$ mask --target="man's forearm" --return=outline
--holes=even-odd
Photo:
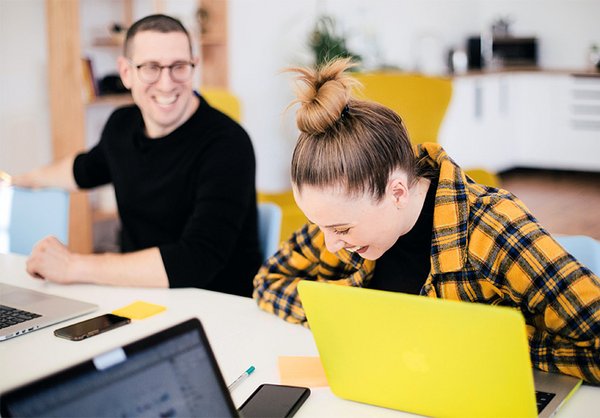
[[[73,175],[73,166],[75,155],[71,155],[63,158],[51,164],[20,175],[16,175],[12,177],[12,182],[15,186],[35,188],[52,187],[57,187],[71,191],[76,191],[78,188]]]
[[[78,254],[73,256],[72,265],[68,273],[70,282],[81,282],[119,286],[138,287],[150,287],[169,288],[169,283],[160,252],[158,248],[153,248],[125,254],[112,253],[85,255]]]

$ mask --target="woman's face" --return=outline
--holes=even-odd
[[[324,234],[327,250],[334,253],[344,248],[352,252],[356,252],[366,259],[375,260],[382,256],[387,250],[391,248],[400,236],[406,234],[414,224],[414,219],[409,219],[405,210],[408,198],[408,189],[402,184],[390,184],[382,200],[376,203],[370,195],[365,195],[358,197],[351,197],[343,191],[336,188],[319,188],[311,186],[303,186],[300,192],[294,185],[293,190],[296,202],[307,218],[318,226]]]

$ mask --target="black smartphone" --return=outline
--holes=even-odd
[[[294,415],[310,394],[310,389],[305,387],[301,387],[271,384],[263,384],[258,387],[240,407],[239,411],[242,417],[246,418],[261,417],[286,418]]]
[[[75,341],[79,341],[93,336],[118,327],[122,326],[131,322],[132,321],[128,318],[111,314],[105,314],[100,316],[79,322],[72,325],[61,328],[54,331],[55,336]]]

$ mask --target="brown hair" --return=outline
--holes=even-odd
[[[300,191],[303,185],[322,187],[343,187],[348,194],[356,196],[369,193],[377,202],[384,196],[389,177],[395,169],[404,169],[411,183],[419,177],[415,155],[406,130],[400,117],[393,110],[374,102],[356,99],[352,95],[352,88],[359,83],[345,72],[353,66],[350,58],[332,60],[318,69],[304,68],[292,68],[287,70],[298,73],[296,94],[297,98],[291,105],[299,102],[300,106],[296,113],[297,126],[301,132],[292,157],[291,178]]]
[[[144,31],[151,31],[163,33],[179,32],[183,33],[187,36],[190,48],[190,54],[192,54],[192,50],[191,39],[188,32],[180,21],[172,17],[161,14],[153,14],[145,17],[135,22],[127,31],[124,44],[124,56],[130,58],[129,54],[131,53],[130,46],[132,40],[137,33]]]

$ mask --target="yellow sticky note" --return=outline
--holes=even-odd
[[[329,386],[319,357],[295,356],[280,356],[278,362],[280,377],[280,384],[313,387]]]
[[[116,315],[123,316],[132,319],[143,319],[151,316],[166,310],[166,307],[146,302],[140,301],[136,301],[126,306],[113,311],[112,313]]]

